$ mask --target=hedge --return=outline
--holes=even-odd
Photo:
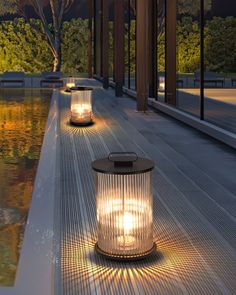
[[[45,36],[42,31],[41,23],[39,20],[31,19],[31,25],[23,20],[22,17],[11,21],[0,22],[0,72],[11,71],[23,71],[29,73],[36,73],[45,71],[49,71],[52,69],[53,57]],[[87,25],[87,20],[77,19],[69,22],[64,22],[62,33],[62,71],[66,73],[76,73],[87,72],[87,42],[88,38]]]
[[[11,71],[22,71],[30,73],[34,73],[51,70],[53,62],[53,58],[45,36],[42,32],[41,21],[32,19],[30,24],[26,23],[22,18],[11,21],[0,22],[0,72]],[[236,17],[230,17],[224,18],[216,17],[211,20],[206,21],[205,30],[205,65],[207,71],[226,72],[236,72]],[[83,20],[79,18],[63,23],[62,38],[62,72],[74,74],[87,72],[87,59],[88,37],[87,20]],[[200,32],[199,23],[190,17],[183,17],[177,24],[177,70],[180,72],[190,73],[199,69],[200,63]],[[159,35],[158,46],[158,71],[164,71],[165,51],[165,34]],[[135,21],[131,21],[131,26],[131,73],[135,73]],[[126,24],[125,29],[125,61],[126,69],[128,66],[128,43],[127,39],[128,33]],[[110,63],[110,72],[113,72],[113,55],[110,51],[109,59]],[[112,25],[110,23],[110,48],[112,49],[113,34]]]

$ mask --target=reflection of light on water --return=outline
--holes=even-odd
[[[8,89],[0,92],[0,189],[1,198],[0,219],[0,286],[13,286],[15,275],[24,232],[24,228],[30,203],[35,175],[48,114],[51,96],[51,91],[24,90],[18,89]]]
[[[0,226],[6,225],[15,224],[19,222],[21,218],[21,212],[18,210],[14,208],[0,208]]]

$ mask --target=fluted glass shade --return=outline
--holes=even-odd
[[[88,88],[84,88],[80,90],[72,90],[71,99],[71,120],[70,118],[71,123],[79,125],[83,125],[88,124],[92,122],[92,90]]]
[[[144,173],[122,174],[96,173],[96,191],[97,213],[98,232],[97,249],[108,256],[120,258],[137,258],[147,254],[153,250],[153,204],[152,181],[152,170]]]
[[[76,87],[75,80],[73,77],[69,77],[67,80],[66,87],[69,91],[70,89]]]

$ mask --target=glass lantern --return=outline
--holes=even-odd
[[[69,77],[67,80],[66,87],[66,91],[68,92],[72,91],[70,90],[76,87],[75,79],[73,77]]]
[[[158,90],[161,92],[165,92],[165,77],[161,76],[160,78],[159,76],[159,86]]]
[[[72,90],[71,93],[71,116],[70,120],[71,124],[78,125],[87,125],[92,123],[92,88],[86,87],[77,87],[77,90]]]
[[[149,255],[156,249],[153,240],[153,203],[152,180],[152,172],[154,168],[154,164],[151,160],[140,158],[135,154],[131,153],[111,153],[108,158],[97,160],[92,163],[92,167],[96,174],[96,200],[97,210],[98,238],[95,249],[98,253],[106,257],[121,260],[133,260],[143,258]]]

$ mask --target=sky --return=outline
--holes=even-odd
[[[220,16],[224,17],[229,16],[235,16],[236,18],[236,0],[212,0],[212,15],[215,16]],[[74,12],[70,14],[69,13],[68,17],[73,17],[73,15],[79,15],[83,17],[86,16],[87,10],[87,0],[75,0],[74,6],[72,10]]]
[[[236,18],[236,0],[212,0],[212,11],[211,16],[220,16],[224,17],[229,16],[235,16]],[[73,18],[78,17],[86,18],[87,14],[87,12],[88,0],[75,0],[72,8],[68,14],[65,17],[66,20]],[[31,17],[35,17],[35,16],[32,10],[30,10],[30,13]],[[10,17],[6,17],[11,19],[15,18],[11,16]]]

